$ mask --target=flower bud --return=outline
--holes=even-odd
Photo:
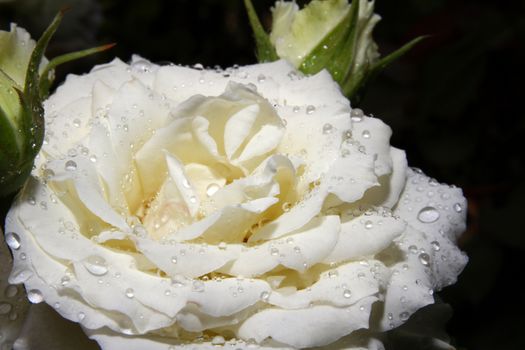
[[[356,0],[349,4],[347,0],[313,0],[301,10],[295,2],[279,0],[272,9],[273,19],[271,34],[266,35],[255,16],[251,3],[247,0],[248,13],[256,38],[259,61],[269,61],[279,58],[286,59],[305,74],[314,74],[324,69],[328,70],[341,87],[344,93],[354,104],[358,102],[367,83],[391,62],[406,52],[422,38],[417,38],[385,57],[381,58],[377,46],[372,37],[372,32],[381,17],[374,13],[374,0]],[[268,51],[268,44],[273,50]]]
[[[41,121],[32,123],[33,116],[40,113],[41,106],[30,107],[31,103],[29,95],[23,92],[30,89],[26,84],[26,76],[30,64],[31,56],[35,48],[36,43],[25,29],[16,26],[16,24],[11,24],[10,32],[0,30],[0,195],[4,195],[17,189],[31,170],[33,158],[37,152],[43,136],[40,125]],[[40,67],[46,66],[47,61],[43,58]]]

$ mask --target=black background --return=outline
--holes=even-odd
[[[525,5],[523,1],[377,0],[376,10],[383,18],[376,28],[374,35],[383,55],[420,34],[432,35],[403,59],[395,63],[372,83],[360,107],[382,119],[394,129],[392,144],[407,151],[410,165],[419,167],[440,181],[461,186],[469,200],[469,228],[460,241],[460,246],[470,256],[470,261],[457,284],[441,292],[440,296],[454,307],[454,315],[448,324],[448,331],[457,347],[469,349],[525,349],[525,294],[522,286],[525,281],[525,204],[524,160],[525,118],[521,105],[524,99],[525,25]],[[241,0],[162,1],[88,0],[20,0],[0,4],[0,28],[5,30],[12,20],[28,30],[37,38],[59,8],[69,3],[71,8],[47,52],[48,57],[116,41],[117,46],[109,52],[59,67],[56,82],[63,81],[65,72],[86,73],[94,64],[106,62],[116,55],[127,62],[135,52],[155,62],[228,66],[255,63],[254,47],[250,30]],[[257,0],[255,6],[267,28],[271,24],[270,8],[275,1]]]

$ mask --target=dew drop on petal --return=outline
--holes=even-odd
[[[369,220],[368,220],[364,223],[364,227],[367,229],[372,229],[373,227],[373,222]]]
[[[308,105],[306,108],[306,112],[309,116],[310,115],[314,113],[316,109],[315,106],[311,105]]]
[[[436,241],[432,241],[431,244],[433,250],[435,251],[439,251],[441,249],[440,244],[440,243]]]
[[[127,288],[129,289],[126,289],[125,293],[126,297],[132,299],[130,298],[134,298],[135,294],[134,296],[134,290],[131,288]]]
[[[97,156],[95,155],[91,155],[89,158],[89,159],[92,163],[96,163],[97,161]]]
[[[61,279],[61,284],[62,286],[66,286],[70,281],[70,277],[68,276],[63,276]]]
[[[17,233],[12,232],[8,232],[5,236],[5,240],[7,244],[10,248],[14,250],[17,250],[21,247],[20,238]]]
[[[350,290],[346,289],[343,292],[343,297],[346,298],[350,298],[352,294]]]
[[[455,203],[453,206],[454,211],[458,212],[456,213],[461,213],[463,209],[460,203]]]
[[[220,186],[219,185],[215,183],[212,183],[208,185],[206,189],[206,195],[209,197],[213,196],[220,188]]]
[[[0,315],[7,315],[12,309],[12,305],[9,303],[5,302],[1,302],[0,305]]]
[[[96,276],[102,276],[106,274],[107,274],[108,270],[107,264],[104,258],[101,257],[96,255],[92,255],[85,259],[83,263],[84,267],[92,274]]]
[[[276,248],[274,247],[270,249],[270,252],[272,256],[277,256],[279,254],[279,250]]]
[[[6,297],[11,298],[15,297],[18,293],[18,289],[16,285],[8,285],[5,290],[4,293]]]
[[[431,265],[430,264],[430,256],[426,253],[422,253],[419,255],[419,259],[422,265],[427,266]]]
[[[32,289],[27,292],[27,296],[30,302],[34,304],[36,304],[42,302],[44,299],[42,294],[40,290],[36,289]]]
[[[361,122],[364,114],[362,110],[358,108],[354,108],[351,113],[351,117],[352,121],[357,122]]]
[[[423,208],[419,211],[419,212],[417,216],[418,220],[424,223],[430,223],[434,222],[438,220],[440,216],[440,214],[434,207],[428,206]]]
[[[413,245],[410,245],[408,248],[409,252],[413,254],[415,254],[419,251],[418,250],[417,246]]]
[[[372,136],[371,135],[370,131],[366,130],[365,129],[362,133],[362,137],[366,139],[368,139]]]
[[[77,315],[79,321],[81,321],[85,319],[85,313],[83,312],[79,312]]]
[[[192,290],[198,292],[203,292],[205,288],[205,283],[199,280],[195,280],[193,281]]]
[[[410,316],[408,312],[403,312],[399,314],[399,318],[403,321],[404,321],[408,320],[409,316]]]
[[[322,130],[323,134],[331,134],[334,128],[333,128],[332,124],[328,123],[324,124],[324,125]]]
[[[77,165],[75,161],[71,160],[68,160],[65,164],[65,170],[70,171],[75,171],[77,169]]]
[[[260,299],[265,302],[268,301],[269,297],[270,297],[270,293],[267,291],[263,291],[260,295]]]

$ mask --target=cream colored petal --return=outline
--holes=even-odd
[[[260,111],[258,104],[254,104],[246,107],[241,110],[230,117],[225,126],[224,139],[224,145],[226,154],[228,159],[232,159],[234,154],[245,140],[249,133]]]
[[[310,308],[295,310],[267,309],[255,314],[243,323],[239,329],[238,334],[244,339],[255,339],[258,343],[271,336],[275,340],[299,348],[303,348],[326,345],[356,330],[367,327],[371,304],[376,301],[377,297],[366,297],[358,304],[348,307],[340,308],[324,305],[315,305]],[[363,312],[359,309],[363,305]]]

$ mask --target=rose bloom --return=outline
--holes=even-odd
[[[136,56],[129,65],[117,59],[82,76],[71,75],[46,102],[46,137],[31,177],[13,205],[6,220],[6,239],[15,257],[10,283],[24,283],[31,303],[46,302],[65,318],[80,323],[86,333],[104,349],[205,349],[230,344],[236,349],[308,348],[317,346],[383,349],[376,335],[404,324],[415,311],[434,302],[433,292],[455,282],[467,259],[454,244],[465,227],[466,202],[460,190],[427,177],[420,170],[408,168],[404,152],[389,145],[391,129],[378,119],[365,116],[361,110],[352,108],[326,70],[312,76],[303,76],[285,61],[219,70],[174,66],[158,66]]]

